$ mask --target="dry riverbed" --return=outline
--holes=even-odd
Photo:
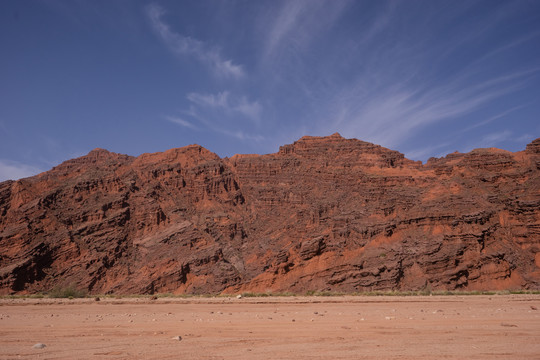
[[[479,296],[378,296],[233,298],[160,298],[154,301],[148,298],[100,299],[0,299],[0,359],[279,359],[540,359],[540,295],[485,295]],[[46,345],[40,349],[36,344]]]

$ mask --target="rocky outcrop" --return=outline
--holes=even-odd
[[[540,138],[530,143],[525,151],[513,153],[497,149],[478,149],[466,154],[456,153],[423,164],[406,159],[402,153],[336,134],[326,137],[304,137],[293,144],[282,146],[278,153],[265,155],[239,155],[224,159],[197,145],[134,157],[96,149],[85,156],[65,162],[51,170],[34,177],[0,183],[0,294],[44,292],[56,286],[74,285],[94,293],[197,293],[332,290],[337,291],[447,289],[540,289]]]

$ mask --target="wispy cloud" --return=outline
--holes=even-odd
[[[307,8],[305,3],[300,1],[287,1],[276,19],[272,28],[268,34],[267,53],[271,53],[278,47],[281,42],[294,28],[302,11]]]
[[[396,146],[407,140],[411,133],[427,125],[469,114],[479,109],[488,103],[504,95],[522,88],[523,84],[513,76],[493,80],[489,80],[475,86],[470,86],[466,83],[460,83],[436,86],[430,89],[420,85],[405,87],[387,88],[379,92],[372,93],[367,96],[360,95],[355,105],[346,104],[348,122],[343,125],[345,131],[353,135],[366,137],[373,141],[390,146]]]
[[[247,133],[241,130],[231,131],[224,129],[218,129],[214,130],[230,137],[233,137],[240,140],[249,140],[259,142],[265,139],[264,138],[264,137],[260,135],[256,135]]]
[[[179,55],[189,55],[204,63],[212,69],[217,76],[238,78],[243,77],[245,73],[242,66],[233,63],[232,60],[222,58],[219,50],[213,47],[209,46],[203,42],[174,32],[169,25],[162,20],[165,10],[161,7],[155,4],[151,4],[146,9],[149,19],[154,30],[164,42],[171,51]]]
[[[174,116],[165,116],[165,119],[171,122],[184,127],[187,128],[194,130],[198,130],[198,128],[190,122],[181,118]]]
[[[265,23],[269,23],[270,29],[266,40],[265,57],[277,54],[284,46],[291,45],[298,48],[302,48],[316,38],[319,32],[331,26],[341,14],[350,1],[346,0],[335,1],[319,0],[290,0],[284,2],[277,15],[266,21]]]
[[[187,99],[196,104],[205,107],[228,107],[228,99],[229,93],[225,91],[217,94],[207,94],[191,93],[187,95]]]
[[[240,82],[220,92],[213,86],[187,95],[188,104],[177,122],[182,127],[213,131],[242,140],[260,140],[259,133],[277,143],[298,133],[329,134],[338,131],[347,137],[354,137],[401,150],[410,157],[423,159],[448,149],[461,151],[470,138],[487,143],[498,141],[508,143],[512,135],[501,130],[502,120],[531,105],[531,95],[524,90],[539,78],[540,68],[535,68],[534,55],[530,59],[515,54],[523,54],[540,35],[540,31],[510,31],[502,35],[500,27],[523,10],[511,12],[520,6],[513,4],[488,5],[476,3],[466,3],[449,6],[437,2],[405,3],[392,1],[366,2],[314,0],[275,1],[271,7],[264,6],[253,21],[258,30],[247,36],[242,32],[244,43],[255,56],[246,57],[246,62],[253,66],[249,81]],[[243,69],[199,41],[176,33],[164,22],[163,10],[154,5],[148,11],[158,35],[177,53],[191,55],[229,74],[228,67]],[[486,131],[499,135],[481,140]],[[214,54],[215,61],[203,60],[209,58],[207,52]],[[516,134],[515,127],[508,127]]]
[[[246,96],[233,96],[227,91],[226,91],[215,94],[207,94],[191,93],[187,95],[188,100],[204,109],[211,109],[232,114],[239,114],[255,122],[260,122],[262,107],[258,101],[250,102]]]
[[[249,101],[246,96],[236,96],[227,91],[214,94],[188,93],[187,98],[191,104],[188,109],[181,113],[194,121],[190,121],[176,116],[166,116],[165,119],[180,126],[194,130],[208,131],[217,133],[244,141],[254,141],[259,142],[263,140],[263,137],[257,134],[255,130],[261,125],[261,117],[262,107],[258,101]],[[193,122],[197,122],[196,126]]]
[[[510,140],[513,134],[510,130],[505,130],[501,131],[487,134],[481,138],[479,142],[476,146],[477,147],[493,147],[500,143],[504,141]]]
[[[533,140],[534,140],[534,136],[522,132],[519,134],[512,130],[506,129],[502,129],[502,130],[490,132],[483,135],[478,138],[469,139],[460,144],[460,151],[464,152],[468,152],[474,149],[481,148],[491,148],[493,147],[503,149],[514,147],[514,151],[520,151],[525,149],[525,145],[516,148],[515,146],[519,144],[527,144]]]
[[[311,120],[316,126],[315,132],[325,134],[337,131],[348,137],[355,137],[395,148],[403,148],[413,138],[431,125],[443,123],[448,124],[453,121],[461,121],[491,106],[494,110],[484,112],[482,117],[464,126],[471,130],[494,121],[526,106],[529,101],[515,102],[506,107],[496,104],[497,100],[526,88],[540,72],[540,68],[525,65],[501,68],[494,68],[491,62],[498,55],[506,55],[537,37],[536,33],[507,40],[505,45],[466,59],[455,52],[463,51],[460,39],[468,33],[468,28],[456,28],[450,39],[444,42],[445,47],[460,49],[451,52],[453,57],[441,58],[441,54],[447,53],[429,34],[428,27],[420,21],[411,23],[411,10],[391,6],[382,8],[366,24],[363,30],[350,45],[348,53],[338,65],[328,62],[317,75],[319,81],[303,84],[315,91],[304,98]],[[487,16],[479,26],[487,29],[483,35],[471,40],[467,46],[486,47],[483,37],[497,22],[500,15],[497,11],[491,16]],[[337,68],[349,77],[344,80],[335,76]],[[415,155],[430,154],[427,150],[413,149]],[[437,150],[439,144],[427,145],[425,141],[425,149]],[[407,24],[400,32],[396,32],[397,24]],[[454,20],[450,19],[446,23],[452,24]],[[348,63],[348,58],[357,59]]]
[[[540,31],[536,31],[513,40],[487,53],[474,61],[471,65],[475,65],[479,63],[484,62],[487,60],[518,46],[537,38],[540,36]]]
[[[43,170],[33,166],[28,165],[18,162],[0,159],[0,181],[13,180],[18,180],[18,179],[35,175],[43,171]]]
[[[503,118],[516,111],[525,107],[531,104],[521,104],[523,105],[516,106],[511,108],[504,111],[472,125],[465,128],[460,132],[466,132],[482,126],[484,126],[496,120]]]
[[[440,157],[458,149],[451,147],[457,145],[452,141],[438,141],[435,145],[429,146],[425,146],[413,149],[405,152],[406,157],[413,160],[420,159],[426,159],[431,156]],[[511,133],[505,130],[497,133],[491,133],[482,137],[480,141],[476,138],[471,142],[466,145],[464,144],[460,145],[460,150],[468,151],[475,147],[486,147],[495,146],[497,142],[507,140]],[[489,124],[499,119],[504,118],[515,111],[523,108],[531,104],[524,104],[501,112],[486,119],[461,129],[457,133],[459,134],[458,138],[472,130]],[[524,142],[525,137],[522,136],[517,138],[517,142]]]
[[[511,131],[507,129],[499,131],[487,133],[479,138],[474,138],[459,142],[451,141],[443,141],[431,146],[425,146],[405,152],[405,156],[409,159],[414,160],[425,160],[429,157],[443,157],[454,151],[468,152],[476,148],[491,148],[489,147],[506,148],[503,144],[514,143],[528,143],[535,138],[529,134],[516,135]]]

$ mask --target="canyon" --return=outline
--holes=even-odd
[[[0,183],[0,294],[45,293],[57,287],[74,286],[94,294],[230,294],[246,292],[283,292],[304,293],[310,291],[354,292],[396,290],[540,290],[540,138],[529,143],[524,151],[514,152],[490,148],[429,159],[425,164],[406,159],[402,153],[356,139],[345,139],[337,133],[326,137],[306,136],[268,155],[237,155],[225,159],[200,146],[194,145],[134,157],[97,149],[36,176]]]

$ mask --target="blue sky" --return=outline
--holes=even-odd
[[[426,161],[431,156],[443,156],[456,150],[465,152],[477,147],[497,147],[517,152],[540,134],[540,0],[488,1],[427,0],[423,1],[268,0],[130,1],[111,0],[95,1],[60,0],[26,1],[5,0],[0,2],[0,181],[33,175],[98,147],[132,156],[197,143],[224,157],[239,153],[271,153],[305,135],[329,135],[337,131],[345,137],[373,142],[402,152],[410,159]]]

